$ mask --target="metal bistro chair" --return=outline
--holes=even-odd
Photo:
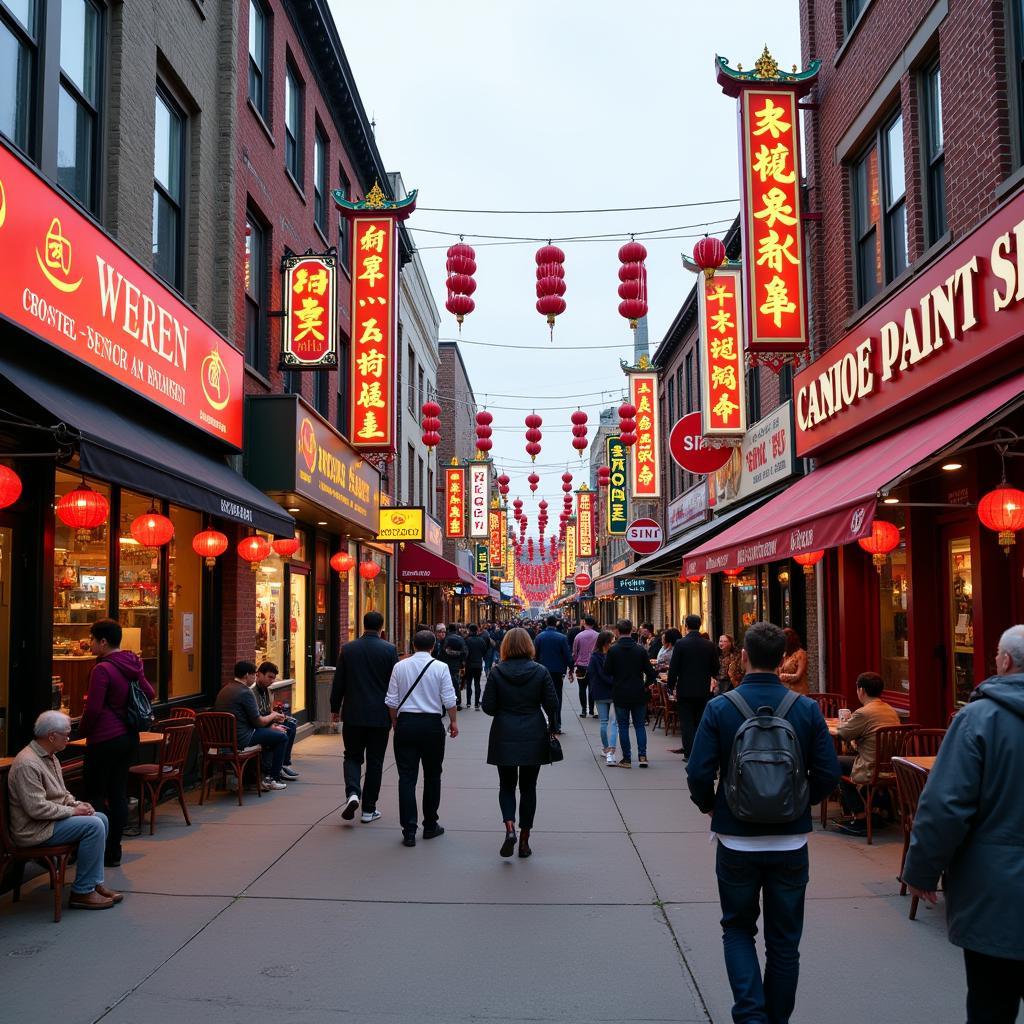
[[[897,797],[902,822],[903,842],[899,872],[900,896],[907,894],[907,885],[903,878],[903,873],[910,842],[917,807],[929,774],[927,770],[898,756],[893,756],[891,764],[895,778]],[[909,918],[915,921],[919,898],[914,896],[911,902]]]
[[[163,787],[170,784],[176,786],[178,799],[187,825],[191,824],[184,796],[183,779],[186,762],[195,730],[194,722],[182,720],[179,724],[168,724],[164,731],[164,739],[160,746],[159,763],[133,765],[129,772],[139,779],[139,801],[138,810],[140,832],[142,827],[144,798],[148,795],[150,802],[150,835],[154,835],[157,804]]]
[[[210,711],[197,713],[196,722],[200,738],[201,770],[200,806],[204,801],[214,772],[219,767],[226,772],[227,767],[233,767],[237,780],[237,796],[239,807],[243,802],[244,770],[251,762],[255,767],[257,797],[262,797],[262,787],[260,765],[262,750],[258,744],[239,749],[237,738],[237,722],[234,715],[229,712]]]

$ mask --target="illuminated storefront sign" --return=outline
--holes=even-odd
[[[742,437],[746,429],[745,381],[743,355],[743,322],[741,296],[741,273],[738,267],[721,267],[709,282],[702,274],[698,280],[699,335],[700,353],[702,430],[705,437]]]
[[[576,539],[577,543],[577,553],[579,558],[591,558],[596,554],[595,541],[595,528],[594,503],[595,493],[584,487],[577,491]]]
[[[475,545],[475,573],[478,578],[485,580],[489,579],[489,554],[488,545],[479,543]]]
[[[383,542],[423,541],[425,537],[425,525],[426,515],[424,506],[414,507],[381,508],[379,526],[376,541]]]
[[[567,524],[567,527],[564,544],[564,574],[563,579],[568,579],[574,576],[576,572],[577,559],[576,526],[575,517],[571,517]]]
[[[286,256],[283,261],[285,311],[280,368],[292,370],[326,370],[337,366],[337,257],[332,254]]]
[[[445,467],[445,537],[449,539],[460,539],[466,536],[465,517],[465,486],[466,474],[464,468],[456,467]]]
[[[490,508],[489,513],[489,543],[490,565],[491,569],[503,573],[506,567],[507,555],[507,510],[499,508]]]
[[[636,442],[631,449],[630,456],[632,467],[632,499],[654,499],[660,497],[660,460],[661,434],[657,392],[657,373],[629,372],[630,401],[636,409]]]
[[[470,463],[468,471],[469,525],[469,537],[474,538],[489,538],[489,523],[488,519],[489,501],[490,461]]]
[[[730,460],[716,472],[708,477],[711,504],[715,505],[717,511],[775,485],[791,476],[794,470],[793,446],[791,425],[792,407],[790,402],[785,402],[771,413],[749,428],[739,446],[732,449]]]
[[[625,534],[629,520],[628,510],[627,469],[627,448],[621,442],[618,436],[608,436],[606,444],[607,464],[610,469],[610,481],[607,491],[607,532],[609,536],[621,536]]]

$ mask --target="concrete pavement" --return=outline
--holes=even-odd
[[[665,751],[678,741],[659,732],[650,740],[650,770],[605,768],[595,719],[579,720],[572,687],[566,687],[565,762],[542,769],[533,858],[501,860],[496,771],[484,763],[489,719],[481,712],[462,712],[459,738],[448,741],[441,812],[446,835],[406,850],[397,823],[397,777],[389,755],[377,823],[342,823],[341,742],[338,736],[315,736],[297,745],[295,763],[303,777],[283,792],[247,796],[243,808],[223,793],[201,808],[191,794],[193,825],[188,829],[174,803],[161,805],[156,835],[127,840],[122,867],[108,872],[108,883],[127,892],[123,905],[101,913],[66,911],[62,924],[52,924],[50,894],[42,880],[26,885],[20,905],[0,900],[1,1007],[4,1020],[56,1015],[66,1024],[161,1024],[184,1021],[197,1024],[463,1022],[707,1022],[729,1024],[731,1000],[722,960],[718,904],[706,819],[687,800],[681,760]],[[906,919],[910,899],[898,897],[899,838],[891,830],[873,846],[832,833],[814,832],[800,991],[794,1024],[872,1017],[915,1024],[963,1020],[964,983],[960,953],[946,942],[941,910],[921,908],[916,923]]]

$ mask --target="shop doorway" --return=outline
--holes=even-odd
[[[977,558],[972,546],[972,536],[966,526],[953,525],[945,528],[942,535],[944,564],[945,630],[945,681],[952,698],[950,710],[963,706],[968,701],[978,679],[976,650],[974,589],[976,581]]]
[[[9,750],[10,697],[11,614],[12,598],[13,528],[0,524],[0,755],[5,753]]]
[[[288,625],[289,635],[286,676],[294,681],[291,704],[291,714],[306,709],[312,632],[307,614],[307,603],[310,578],[308,570],[291,567],[289,571],[288,602]]]

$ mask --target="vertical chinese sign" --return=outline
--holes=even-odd
[[[577,493],[577,524],[576,528],[577,540],[577,555],[581,558],[591,558],[595,555],[594,493],[584,486]]]
[[[388,201],[376,183],[363,202],[353,203],[338,189],[332,193],[338,207],[349,222],[352,286],[349,439],[354,448],[368,451],[394,452],[397,408],[397,329],[398,223],[410,215],[415,207],[415,192],[401,201]]]
[[[465,537],[465,470],[461,467],[446,467],[444,471],[445,487],[445,537],[449,539],[460,539]]]
[[[568,522],[565,541],[565,570],[563,578],[570,581],[575,574],[577,558],[578,554],[576,542],[577,538],[576,523],[573,516]]]
[[[632,499],[655,499],[660,497],[660,425],[658,411],[657,385],[658,379],[656,373],[630,371],[628,375],[630,400],[636,409],[636,441],[630,453],[632,468]]]
[[[489,539],[489,523],[488,519],[489,503],[489,485],[491,462],[487,461],[471,462],[468,469],[469,537]]]
[[[740,267],[723,265],[710,280],[701,275],[698,281],[698,297],[702,432],[705,437],[742,437],[747,428],[743,350],[742,282]]]
[[[607,464],[610,469],[610,481],[607,491],[607,532],[609,536],[623,536],[627,530],[629,519],[627,504],[628,500],[627,479],[627,448],[621,442],[618,436],[608,436],[607,441]]]
[[[500,578],[506,569],[507,521],[507,513],[504,509],[493,507],[489,511],[489,543],[490,567],[494,576]]]
[[[282,341],[280,368],[292,370],[325,370],[336,367],[338,362],[337,343],[337,257],[332,254],[287,256],[283,260],[285,314]]]
[[[475,573],[477,577],[485,581],[489,579],[489,562],[488,545],[485,543],[478,543],[475,547]]]
[[[819,65],[815,60],[806,72],[783,73],[766,48],[749,73],[731,69],[722,57],[718,59],[718,80],[725,93],[739,99],[739,134],[745,298],[747,332],[746,347],[751,354],[782,356],[803,351],[808,348],[806,277],[802,216],[799,100],[813,87]]]

